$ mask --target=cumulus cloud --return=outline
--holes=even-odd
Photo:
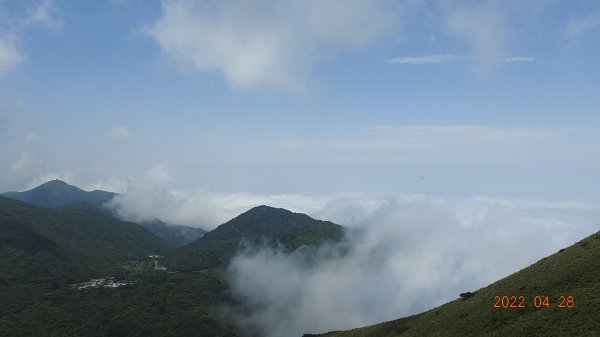
[[[107,137],[111,139],[118,140],[123,140],[127,139],[131,137],[131,135],[130,131],[126,128],[122,126],[118,125],[113,125],[107,132]]]
[[[242,306],[222,308],[222,314],[250,336],[295,337],[304,334],[351,328],[417,313],[456,298],[460,292],[476,290],[598,230],[599,207],[568,202],[553,203],[536,200],[506,200],[480,197],[468,198],[452,198],[421,195],[368,195],[360,194],[334,198],[312,214],[349,226],[349,231],[344,242],[315,249],[302,249],[291,254],[269,248],[242,250],[232,261],[229,268],[232,293]]]
[[[58,29],[62,26],[62,20],[58,18],[56,7],[52,0],[43,0],[34,2],[32,6],[26,6],[24,11],[19,9],[9,8],[4,4],[0,2],[0,10],[4,12],[0,17],[0,76],[1,76],[16,68],[25,61],[26,58],[22,51],[19,50],[18,45],[19,38],[25,31],[33,26],[39,26],[54,31]]]
[[[203,72],[216,71],[223,74],[229,83],[235,87],[248,88],[266,85],[298,89],[304,84],[306,72],[314,65],[345,49],[362,47],[397,28],[398,6],[384,0],[368,1],[353,0],[349,1],[335,0],[322,1],[318,0],[286,1],[265,0],[214,2],[187,0],[162,1],[162,15],[154,24],[146,29],[145,33],[157,42],[166,56],[178,67]]]

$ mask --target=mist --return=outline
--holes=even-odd
[[[142,188],[129,187],[126,192],[116,196],[110,201],[104,205],[122,219],[135,222],[148,221],[158,219],[173,224],[185,225],[210,230],[255,206],[266,204],[276,207],[282,207],[295,212],[309,212],[318,209],[332,197],[315,196],[295,194],[280,194],[276,195],[243,193],[216,193],[201,189],[190,192],[180,191],[174,191],[164,187]]]
[[[331,199],[319,209],[312,212],[313,216],[345,225],[347,229],[344,241],[315,248],[305,247],[290,254],[269,247],[241,248],[228,267],[231,294],[241,305],[222,307],[220,312],[226,320],[234,322],[240,331],[248,336],[291,337],[334,330],[347,329],[415,314],[457,298],[460,292],[475,290],[519,270],[600,229],[598,221],[600,210],[597,206],[570,202],[546,202],[538,200],[509,200],[480,197],[470,198],[388,195],[348,195]]]

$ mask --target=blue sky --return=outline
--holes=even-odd
[[[134,185],[155,185],[178,191],[204,189],[216,192],[285,193],[399,192],[451,195],[500,195],[560,198],[596,198],[600,161],[595,154],[599,139],[600,7],[596,1],[289,1],[142,1],[0,0],[0,120],[1,190],[23,190],[54,176],[88,188],[96,187],[123,191]]]

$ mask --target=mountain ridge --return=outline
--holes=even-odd
[[[94,213],[112,217],[121,220],[113,211],[105,206],[105,204],[120,194],[101,190],[87,191],[58,179],[55,179],[44,183],[36,187],[26,191],[20,192],[7,192],[0,194],[8,198],[21,201],[33,205],[48,208],[60,209],[68,211]],[[148,229],[166,243],[173,247],[179,247],[192,242],[204,235],[207,232],[201,228],[187,226],[167,223],[159,219],[138,222],[138,224]]]
[[[21,192],[8,192],[2,193],[3,196],[38,206],[49,208],[53,208],[65,206],[78,202],[87,202],[92,204],[101,203],[111,200],[117,193],[110,192],[99,190],[89,191],[89,192],[58,179],[54,179],[29,190]]]
[[[169,258],[170,262],[175,268],[183,270],[199,270],[219,266],[223,266],[228,263],[230,258],[238,251],[242,242],[258,245],[271,244],[282,244],[289,252],[303,245],[316,245],[329,241],[337,241],[341,239],[343,234],[343,227],[332,222],[314,219],[305,214],[292,212],[285,209],[262,205],[253,208],[220,225],[197,240],[176,250]]]

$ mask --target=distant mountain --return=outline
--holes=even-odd
[[[103,215],[117,218],[109,208],[104,207],[105,203],[119,194],[100,190],[88,192],[75,186],[70,185],[63,181],[59,180],[52,180],[30,190],[23,192],[7,192],[2,194],[3,196],[28,203],[34,205],[49,208],[58,208],[69,211],[86,212],[91,212]],[[198,239],[207,232],[201,228],[197,228],[181,225],[169,224],[157,219],[150,221],[138,222],[171,246],[178,247],[190,243]]]
[[[157,219],[152,221],[146,221],[139,223],[143,226],[150,230],[154,234],[161,238],[166,243],[174,247],[178,247],[183,246],[197,240],[207,233],[203,228],[197,228],[181,225],[168,224],[160,220]]]
[[[170,264],[174,268],[184,270],[195,270],[228,265],[230,259],[238,250],[242,241],[253,244],[273,244],[280,243],[289,251],[294,250],[303,245],[316,245],[329,241],[341,240],[343,227],[328,221],[316,220],[304,214],[296,213],[283,209],[266,206],[258,206],[221,225],[208,233],[198,240],[175,251],[169,258]]]
[[[43,208],[0,196],[0,300],[0,336],[212,336],[235,337],[234,333],[210,313],[210,306],[223,298],[225,283],[211,274],[154,272],[149,254],[165,255],[169,249],[160,239],[141,226],[83,210],[71,211]],[[71,285],[90,279],[110,276],[126,281],[128,285],[116,288],[96,288],[81,290]]]
[[[417,315],[353,330],[306,336],[339,337],[382,337],[445,336],[449,337],[476,336],[486,337],[497,336],[600,336],[600,231],[572,246],[541,260],[526,268],[473,293],[463,293],[461,298]],[[504,304],[517,306],[522,303],[526,308],[502,308]],[[502,296],[508,296],[507,300],[502,304]],[[517,301],[512,301],[511,296],[515,296]],[[492,307],[498,304],[501,308]]]
[[[121,221],[114,218],[93,213],[73,212],[38,207],[0,196],[0,280],[13,281],[23,278],[31,281],[32,275],[38,275],[43,278],[67,280],[79,277],[99,276],[122,271],[121,267],[131,261],[147,260],[148,254],[163,254],[169,251],[168,247],[158,238],[145,228],[137,224]]]
[[[70,185],[63,181],[59,180],[52,180],[30,190],[22,192],[7,192],[2,194],[3,196],[35,205],[48,208],[60,207],[79,202],[84,202],[95,205],[105,202],[113,198],[117,194],[111,192],[96,190],[89,192],[83,190],[77,187]]]

